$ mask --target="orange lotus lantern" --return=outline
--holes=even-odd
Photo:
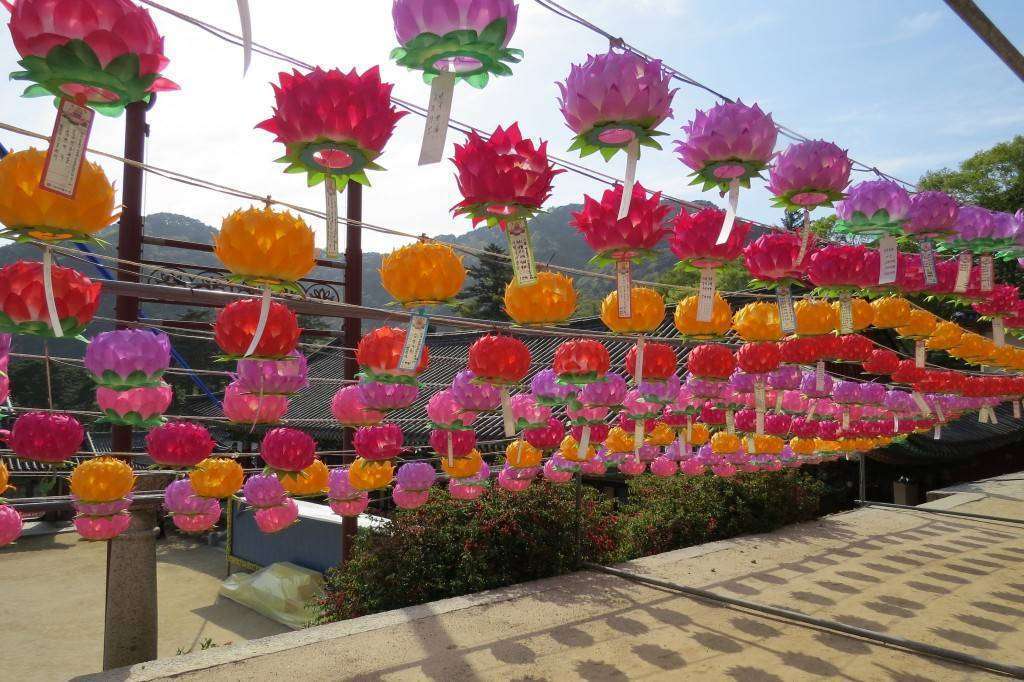
[[[122,499],[129,495],[135,483],[134,473],[129,465],[121,460],[106,455],[84,461],[76,466],[72,473],[70,481],[71,494],[78,500],[91,503],[110,502]]]
[[[622,334],[645,334],[656,330],[664,320],[665,310],[664,299],[660,294],[652,289],[644,287],[631,287],[631,317],[620,316],[619,311],[618,291],[612,291],[603,301],[601,307],[601,319],[607,328],[614,332]]]
[[[716,293],[713,298],[710,320],[702,322],[697,319],[697,313],[699,305],[699,298],[696,294],[680,300],[675,309],[674,320],[675,325],[681,336],[688,339],[706,340],[724,337],[729,330],[733,322],[733,315],[730,306],[720,294]]]
[[[633,435],[619,426],[615,426],[609,430],[608,434],[605,440],[605,446],[611,453],[630,453],[634,451],[634,442]]]
[[[922,340],[931,336],[935,331],[938,325],[938,318],[931,313],[925,310],[916,308],[911,310],[909,315],[905,324],[896,328],[897,333],[902,337],[914,340]]]
[[[521,325],[541,325],[558,324],[567,320],[576,310],[578,298],[572,278],[559,273],[543,271],[538,273],[537,282],[530,284],[519,284],[514,278],[506,287],[504,297],[504,306],[506,312],[512,320]]]
[[[220,232],[214,236],[214,253],[231,273],[230,279],[247,285],[289,290],[302,293],[296,282],[309,274],[315,265],[313,232],[301,218],[285,211],[276,211],[268,207],[235,211],[223,220]]]
[[[597,456],[597,451],[593,444],[589,444],[584,452],[576,439],[571,435],[567,435],[562,441],[559,447],[559,452],[564,459],[573,462],[580,462],[592,460]]]
[[[200,462],[189,474],[189,478],[195,493],[201,497],[218,498],[223,499],[232,496],[242,488],[244,476],[243,468],[234,460],[229,458],[207,458]]]
[[[311,496],[320,494],[327,490],[329,470],[322,460],[316,458],[312,464],[294,475],[280,477],[281,484],[288,493],[297,496]]]
[[[394,468],[391,460],[372,461],[357,457],[349,468],[349,481],[353,488],[363,491],[370,491],[385,488],[391,483],[394,475]]]
[[[871,302],[874,313],[873,326],[877,328],[895,328],[906,325],[909,321],[912,308],[909,301],[901,297],[895,296],[886,296]]]
[[[510,442],[506,449],[506,461],[508,465],[514,468],[530,468],[539,466],[543,457],[543,452],[538,448],[521,439]]]
[[[733,433],[723,432],[717,432],[711,438],[711,443],[712,451],[716,454],[728,454],[738,452],[742,447],[742,443],[739,437]]]
[[[815,438],[794,437],[789,442],[790,447],[795,454],[803,456],[808,456],[815,453],[817,444]]]
[[[953,322],[944,321],[938,323],[926,343],[927,350],[948,350],[956,346],[960,343],[965,332],[960,326]]]
[[[709,442],[710,438],[710,432],[707,426],[702,423],[695,423],[688,427],[688,431],[687,440],[695,446],[699,447]]]
[[[774,303],[764,302],[756,302],[741,307],[733,316],[733,328],[741,339],[747,342],[768,342],[780,340],[783,336],[778,306]]]
[[[850,323],[849,333],[860,331],[867,328],[872,324],[874,317],[874,310],[871,303],[862,298],[849,298]],[[833,301],[831,305],[838,319],[841,319],[842,311],[843,301]]]
[[[379,272],[382,286],[397,301],[405,307],[419,307],[442,304],[454,298],[462,288],[466,275],[466,271],[461,259],[450,246],[434,242],[422,241],[398,249],[383,257]]]
[[[459,457],[447,458],[441,458],[440,464],[442,469],[450,478],[457,479],[462,479],[471,477],[477,474],[483,466],[483,462],[481,454],[478,450],[472,449],[468,455]]]

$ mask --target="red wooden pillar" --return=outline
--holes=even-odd
[[[344,300],[346,304],[362,305],[362,270],[361,225],[348,222],[346,229]],[[354,380],[358,370],[354,350],[362,335],[360,317],[345,317],[343,324],[343,344],[348,350],[343,351],[343,379]],[[351,180],[347,186],[347,220],[352,221],[362,221],[362,185]],[[342,521],[342,562],[347,561],[351,555],[352,546],[357,532],[357,519],[353,517],[345,517]],[[353,446],[352,429],[345,428],[343,439],[343,450],[351,450]],[[350,455],[343,455],[346,464],[355,458]]]

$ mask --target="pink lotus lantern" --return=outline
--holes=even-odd
[[[105,415],[105,420],[113,424],[125,425],[140,428],[151,428],[164,422],[162,415],[168,408],[173,398],[173,392],[168,384],[161,382],[155,386],[144,386],[123,391],[118,391],[101,386],[96,390],[96,400],[100,409]]]
[[[691,457],[682,461],[679,465],[679,472],[688,476],[695,476],[703,474],[705,470],[705,466],[702,461],[695,457]]]
[[[231,423],[248,424],[273,424],[279,422],[289,409],[289,398],[284,395],[261,395],[244,391],[237,382],[232,382],[225,389],[222,407],[225,416]]]
[[[484,412],[497,410],[500,406],[501,392],[499,387],[491,384],[476,381],[475,375],[469,370],[463,370],[454,377],[451,389],[452,395],[458,404],[466,411]]]
[[[21,516],[17,510],[13,507],[8,505],[0,505],[0,547],[4,547],[11,544],[20,537],[23,529],[23,524]]]
[[[453,391],[447,389],[434,394],[427,403],[426,412],[432,423],[439,428],[459,430],[468,429],[476,417],[476,413],[465,410],[457,400]]]
[[[660,477],[671,477],[678,471],[678,467],[675,461],[663,454],[650,463],[650,470],[653,475]]]
[[[544,479],[552,483],[559,484],[563,484],[569,482],[573,477],[578,467],[566,460],[559,454],[556,454],[545,462],[542,472]]]
[[[602,455],[596,455],[595,457],[580,463],[580,469],[583,474],[593,476],[602,475],[606,473],[607,465]]]
[[[415,402],[419,395],[419,389],[417,385],[413,384],[378,381],[363,379],[357,386],[363,403],[371,410],[386,412],[409,407]]]
[[[540,427],[524,429],[523,434],[524,440],[531,445],[541,450],[548,451],[558,448],[564,438],[565,432],[565,428],[562,422],[558,419],[554,417],[550,417],[545,425]]]
[[[206,498],[196,495],[189,479],[179,479],[169,484],[164,492],[164,506],[171,516],[176,527],[187,533],[202,533],[216,525],[220,518],[221,510],[219,500],[212,498]]]
[[[160,75],[169,62],[164,53],[164,43],[148,13],[129,0],[94,0],[89,3],[62,4],[47,0],[17,0],[3,3],[11,12],[10,28],[15,47],[23,59],[18,63],[26,70],[12,74],[12,79],[33,82],[23,95],[30,97],[51,95],[80,101],[106,115],[117,116],[129,103],[150,100],[153,93],[176,90],[178,86]]]
[[[283,504],[287,496],[286,492],[277,475],[272,473],[252,475],[247,479],[243,487],[243,493],[246,503],[257,509],[277,507]]]
[[[415,509],[424,505],[429,499],[429,490],[412,490],[396,485],[392,492],[392,498],[396,506],[401,509]]]
[[[157,464],[174,467],[193,467],[212,454],[215,444],[208,430],[200,424],[180,421],[171,421],[155,428],[146,435],[146,450],[152,460]]]
[[[52,464],[68,460],[80,450],[85,434],[81,425],[72,415],[43,412],[29,412],[21,415],[16,419],[10,432],[6,434],[6,442],[17,457]]]
[[[383,412],[370,409],[362,399],[362,392],[357,384],[341,388],[334,396],[331,403],[331,411],[336,420],[343,426],[352,427],[368,426],[380,423],[385,417]]]
[[[636,476],[642,474],[646,468],[644,462],[637,456],[627,454],[618,465],[619,470],[624,474],[628,476]]]
[[[257,526],[261,532],[270,534],[282,531],[294,524],[298,520],[299,510],[296,502],[290,498],[285,498],[281,505],[257,509],[254,515]]]
[[[590,55],[583,65],[573,64],[566,82],[557,84],[560,92],[559,104],[567,125],[577,135],[569,150],[579,150],[583,157],[598,151],[607,161],[623,148],[627,153],[627,167],[624,185],[626,190],[617,215],[624,218],[629,210],[640,146],[662,149],[654,138],[662,133],[656,129],[661,123],[672,116],[671,104],[676,90],[670,90],[671,75],[664,71],[660,61],[646,59],[634,53],[610,51],[602,55]]]
[[[104,515],[96,516],[80,514],[73,519],[75,529],[82,538],[89,541],[104,541],[111,540],[127,530],[131,523],[131,516],[126,510],[112,515]]]
[[[328,477],[328,503],[334,513],[344,517],[356,517],[364,511],[368,505],[369,501],[368,493],[354,488],[349,481],[348,468],[331,470]]]
[[[165,333],[145,330],[126,329],[99,333],[88,344],[84,358],[84,365],[99,385],[119,391],[145,386],[158,386],[162,376],[170,363],[170,341]]]
[[[359,456],[369,461],[380,461],[394,459],[401,453],[404,440],[401,428],[395,424],[387,423],[381,425],[358,428],[354,437],[354,447]]]
[[[316,450],[316,443],[313,438],[304,432],[294,428],[282,427],[270,430],[264,437],[261,444],[260,455],[270,469],[283,475],[295,475],[314,463]]]
[[[490,469],[485,461],[478,472],[474,475],[470,477],[461,479],[453,478],[449,479],[448,488],[449,494],[455,499],[470,501],[478,499],[483,493],[490,477]]]
[[[540,405],[531,394],[517,394],[510,399],[511,411],[517,430],[541,428],[546,427],[552,415],[551,407]]]
[[[537,468],[518,469],[506,465],[499,473],[497,479],[499,487],[510,492],[521,492],[529,488],[537,472]]]
[[[289,356],[281,360],[242,358],[237,362],[235,383],[242,392],[260,395],[290,395],[308,387],[308,365],[305,355],[294,350]]]
[[[784,308],[792,312],[792,301],[789,291],[792,285],[801,279],[806,265],[802,262],[801,240],[797,235],[786,233],[765,233],[743,248],[744,266],[757,281],[776,286],[779,294],[780,318],[787,322],[782,331],[792,333],[795,329],[795,321],[791,316],[782,316]]]
[[[676,150],[682,162],[694,170],[692,184],[702,184],[704,192],[715,187],[723,194],[729,193],[729,210],[721,232],[716,241],[724,241],[728,238],[737,209],[739,187],[749,188],[751,179],[761,175],[772,155],[777,139],[778,131],[770,115],[763,112],[756,104],[749,106],[738,101],[718,104],[705,112],[697,109],[693,121],[682,127],[687,139],[677,142]]]

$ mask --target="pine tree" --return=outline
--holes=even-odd
[[[485,248],[485,253],[478,257],[477,263],[468,268],[470,282],[456,298],[455,308],[461,315],[478,319],[507,320],[503,306],[504,291],[507,284],[513,277],[511,262],[505,258],[506,251],[502,246],[491,244]]]

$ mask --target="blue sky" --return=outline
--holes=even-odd
[[[562,0],[566,6],[720,92],[759,104],[784,124],[804,134],[836,141],[857,159],[913,182],[926,170],[953,165],[973,153],[1024,131],[1024,86],[940,0],[796,0],[709,2],[701,0],[630,0],[624,13],[621,0]],[[300,176],[285,175],[273,160],[281,154],[271,135],[252,128],[269,113],[272,102],[271,82],[282,66],[258,55],[247,77],[241,77],[241,51],[173,18],[154,11],[172,63],[166,74],[183,86],[182,92],[163,95],[152,114],[148,162],[306,206],[322,207],[323,191],[306,188]],[[513,45],[527,52],[512,78],[498,79],[481,92],[458,86],[452,116],[485,129],[518,120],[525,134],[549,140],[553,152],[564,157],[571,137],[556,107],[554,80],[564,78],[571,63],[608,48],[602,38],[541,8],[531,0],[521,0],[520,23]],[[417,76],[387,61],[394,43],[389,0],[354,2],[252,0],[255,39],[304,60],[328,67],[364,69],[378,63],[399,97],[426,104],[428,89]],[[380,162],[390,170],[372,176],[373,188],[366,192],[365,220],[415,233],[440,234],[469,230],[468,220],[453,219],[447,209],[459,200],[450,164],[416,167],[422,118],[406,116]],[[146,212],[170,211],[194,216],[216,226],[222,217],[245,202],[151,177],[146,186]],[[662,153],[644,153],[637,176],[646,186],[691,199],[701,198],[668,145]],[[0,82],[1,120],[44,133],[52,127],[53,109],[46,99],[20,99],[21,83]],[[983,0],[979,3],[1017,46],[1024,44],[1024,1]],[[682,85],[674,101],[675,118],[662,126],[673,140],[695,109],[713,105],[710,95]],[[200,3],[166,0],[168,5],[237,31],[234,2]],[[566,174],[558,177],[552,205],[574,202],[605,189],[593,181]],[[98,149],[121,152],[124,119],[97,118],[91,144]],[[741,195],[740,213],[766,222],[779,219],[762,187]],[[0,40],[0,61],[15,71],[17,57],[7,33]],[[392,238],[367,233],[364,248],[382,250],[401,243]],[[608,164],[590,157],[584,164],[620,176],[622,155]],[[3,131],[3,144],[23,149],[30,141]],[[111,176],[120,179],[120,166],[104,164]],[[324,226],[310,222],[321,235]]]

